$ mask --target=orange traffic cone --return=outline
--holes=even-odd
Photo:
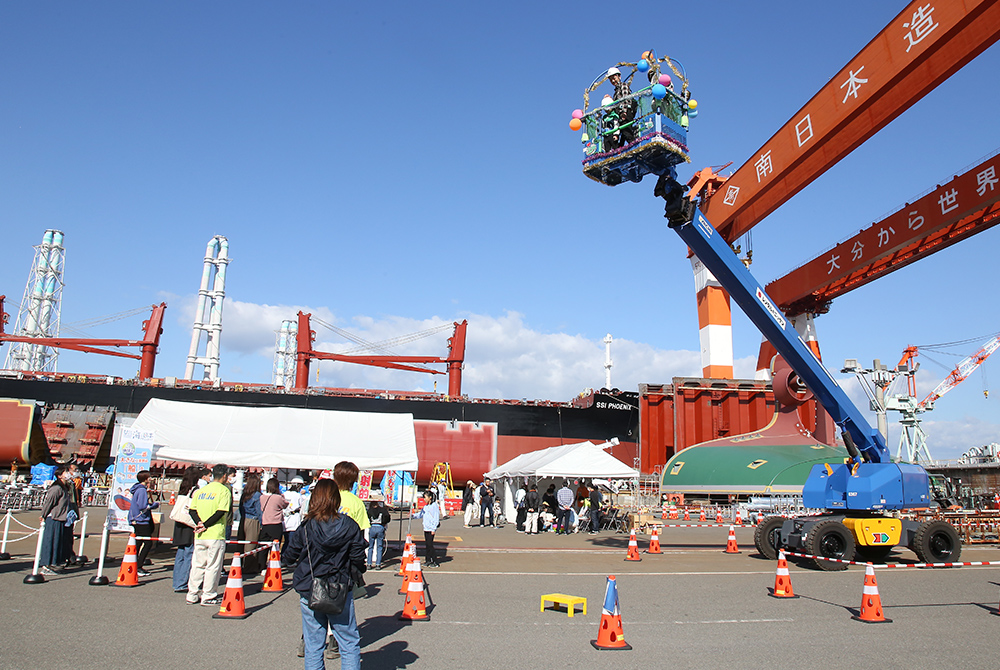
[[[673,520],[677,520],[679,518],[677,509],[675,507],[671,507],[670,511],[669,512],[669,519]]]
[[[699,522],[704,522],[707,520],[706,513],[704,509],[703,508],[700,512],[699,517]]]
[[[268,557],[268,563],[262,590],[264,592],[283,592],[283,580],[280,559],[280,552],[278,542],[274,541]]]
[[[867,623],[887,623],[893,621],[884,617],[884,615],[876,580],[873,565],[868,562],[866,569],[863,590],[863,598],[859,616],[852,616],[853,619]]]
[[[773,591],[770,595],[776,598],[799,598],[794,593],[790,579],[785,553],[779,549],[775,583]]]
[[[168,505],[174,505],[176,502],[176,492],[171,492],[171,493]]]
[[[614,575],[608,577],[605,600],[602,609],[602,614],[597,641],[592,639],[591,643],[597,650],[632,650],[631,646],[624,641],[616,582]]]
[[[632,529],[627,552],[626,561],[642,561],[641,557],[638,552],[635,529]]]
[[[408,533],[405,542],[399,570],[396,576],[406,576],[406,567],[415,555],[415,547],[412,539],[412,535]]]
[[[665,505],[662,510],[661,519],[661,520],[665,520],[668,519],[668,509]]]
[[[415,556],[408,562],[401,586],[397,593],[400,595],[404,595],[408,593],[409,589],[409,585],[415,578],[415,574],[419,573],[422,578],[422,571],[419,564],[419,559]]]
[[[688,521],[690,521],[690,514],[688,509],[685,509],[684,512],[683,516],[683,520]]]
[[[136,535],[131,533],[115,584],[115,586],[132,587],[139,585],[137,574],[138,569],[137,562]]]
[[[737,554],[741,553],[738,547],[735,532],[735,528],[732,524],[729,529],[729,534],[726,548],[724,553],[731,554]]]
[[[735,520],[735,524],[738,525],[742,525],[742,520],[741,513],[739,509],[736,510]]]
[[[411,621],[420,621],[429,620],[426,608],[422,575],[418,558],[414,557],[409,566],[409,570],[413,575],[408,585],[403,610],[398,616],[398,620]]]
[[[658,528],[655,526],[653,526],[651,538],[649,548],[647,553],[652,554],[661,554],[662,552],[660,546],[658,534]]]
[[[717,524],[720,524],[724,522],[723,515],[721,509],[717,509],[716,517],[715,520]]]
[[[233,558],[221,606],[219,612],[213,614],[213,618],[228,618],[245,619],[250,615],[245,610],[240,553],[236,552]]]

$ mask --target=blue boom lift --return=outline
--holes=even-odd
[[[586,112],[582,120],[591,133],[586,136],[585,144],[619,131],[618,126],[607,127],[604,121],[631,100],[639,103],[616,116],[632,118],[640,128],[629,141],[599,152],[585,145],[584,173],[612,187],[623,181],[639,182],[646,173],[659,175],[653,194],[666,200],[665,213],[669,225],[692,250],[797,375],[787,382],[792,391],[811,392],[840,427],[847,452],[844,463],[815,465],[803,487],[803,504],[808,508],[824,510],[822,514],[787,518],[775,516],[765,519],[755,530],[755,545],[761,554],[773,560],[779,547],[821,557],[882,562],[897,544],[911,548],[922,562],[955,562],[961,554],[961,541],[954,527],[942,520],[915,520],[893,517],[894,512],[931,507],[932,500],[928,473],[918,464],[893,463],[882,435],[870,426],[864,416],[804,342],[750,272],[677,181],[675,165],[687,160],[686,149],[687,122],[682,127],[666,117],[689,113],[689,94],[676,96],[670,91],[658,100],[650,86],[630,96],[619,95],[593,112]],[[846,564],[816,559],[817,566],[825,570],[846,569]],[[663,151],[668,129],[672,151]],[[587,92],[592,92],[605,78],[599,77]],[[652,57],[653,65],[672,62]]]

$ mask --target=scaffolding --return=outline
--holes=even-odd
[[[46,230],[41,244],[34,247],[35,253],[13,332],[16,336],[37,338],[46,337],[58,337],[60,329],[61,301],[65,257],[63,243],[64,234],[57,230]],[[4,364],[4,369],[35,372],[57,372],[58,349],[35,343],[11,343]]]
[[[288,390],[294,388],[295,376],[296,337],[298,329],[297,322],[293,320],[284,320],[276,334],[275,351],[273,369],[273,385]]]
[[[203,365],[203,379],[207,381],[215,381],[219,379],[220,350],[226,271],[229,262],[227,238],[217,235],[210,240],[207,247],[197,309],[193,326],[192,339],[185,372],[185,379],[194,379],[195,365]],[[198,353],[203,332],[206,337],[205,353],[201,357]]]

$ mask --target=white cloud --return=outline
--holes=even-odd
[[[509,312],[500,317],[472,314],[456,318],[469,320],[463,392],[472,397],[492,397],[567,400],[586,388],[599,388],[605,384],[605,346],[602,340],[564,333],[544,333],[530,327],[521,313]],[[263,382],[270,374],[276,332],[282,319],[293,319],[301,309],[366,341],[376,343],[449,324],[453,320],[436,317],[421,320],[390,316],[377,318],[365,315],[340,320],[327,309],[299,306],[263,305],[229,300],[225,303],[222,364],[224,376],[256,370],[255,381]],[[612,345],[612,383],[617,388],[635,390],[639,383],[670,383],[674,376],[700,377],[700,355],[695,351],[658,349],[650,345],[616,337]],[[319,385],[340,387],[431,391],[447,390],[447,375],[430,375],[326,361],[319,363]],[[443,358],[447,356],[447,340],[452,333],[450,327],[434,335],[389,347],[397,355],[425,355]],[[346,354],[358,346],[314,321],[312,327],[316,335],[315,349]],[[755,357],[736,360],[736,371],[752,379]],[[179,311],[194,315],[194,298],[184,301]],[[178,316],[179,322],[190,328],[191,317]],[[311,384],[316,384],[316,362],[312,363]]]

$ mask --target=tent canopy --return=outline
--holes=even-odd
[[[491,478],[530,476],[536,477],[633,478],[639,476],[637,471],[609,454],[601,447],[588,441],[569,445],[562,445],[523,454],[499,466],[486,475]]]
[[[389,469],[415,471],[418,465],[412,414],[369,413],[280,407],[253,407],[182,402],[152,399],[142,411],[131,428],[154,432],[155,458],[201,463],[224,463],[235,466],[280,468],[331,469],[340,461],[350,460],[363,470]]]

